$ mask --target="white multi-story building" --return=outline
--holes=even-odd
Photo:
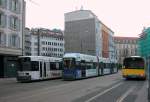
[[[24,39],[24,46],[23,55],[27,56],[31,55],[31,33],[29,28],[25,28]]]
[[[114,36],[115,43],[117,54],[117,59],[120,64],[123,64],[123,60],[125,57],[132,56],[136,56],[137,55],[137,51],[138,45],[137,46],[138,37],[120,37],[116,36],[115,38]]]
[[[25,1],[23,0],[0,0],[0,77],[12,77],[16,75],[16,71],[17,65],[16,60],[17,56],[21,55],[23,54],[22,49],[23,51],[23,45],[22,41],[24,32],[25,24]]]
[[[31,54],[35,56],[36,55],[46,56],[57,57],[63,57],[64,53],[64,36],[62,31],[56,30],[51,30],[42,28],[38,29],[37,28],[35,29],[31,29]]]

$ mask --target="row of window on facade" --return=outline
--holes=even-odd
[[[3,28],[7,27],[8,24],[8,28],[12,30],[19,31],[20,31],[20,22],[19,18],[11,15],[9,16],[5,14],[2,12],[0,12],[0,27]],[[7,25],[7,20],[9,22]]]
[[[129,44],[137,44],[137,40],[115,40],[116,43],[120,43],[125,44],[125,43],[127,44],[131,43]]]
[[[43,51],[58,51],[63,52],[63,49],[61,48],[51,48],[43,47],[43,49],[42,47]]]
[[[63,46],[63,43],[50,42],[48,42],[42,41],[42,44],[45,45],[50,45],[59,46]]]
[[[56,57],[63,57],[63,54],[51,53],[41,53],[41,56],[45,56]],[[34,53],[34,55],[39,55],[36,53]]]
[[[21,2],[18,2],[21,0],[0,0],[0,7],[5,8],[3,9],[7,9],[17,14],[19,14],[21,10]]]
[[[111,54],[110,59],[117,59],[116,56],[112,55]]]
[[[16,34],[7,35],[1,32],[0,33],[0,46],[11,47],[20,48],[20,37]],[[8,41],[8,45],[7,43]]]
[[[48,36],[42,36],[42,38],[47,38],[45,39],[50,38],[51,40],[51,38],[55,40],[62,41],[63,41],[63,38],[56,38]]]
[[[25,46],[25,49],[31,51],[31,47]]]
[[[27,41],[26,39],[25,44],[31,46],[31,41]]]
[[[64,55],[62,54],[50,53],[42,53],[43,56],[48,56],[55,57],[53,56],[61,57]]]
[[[132,56],[137,55],[137,50],[135,49],[129,49],[131,50],[127,49],[121,49],[123,50],[119,50],[116,52],[120,55],[125,56]]]
[[[117,44],[118,49],[125,49],[123,48],[136,49],[137,47],[137,45],[135,44]]]

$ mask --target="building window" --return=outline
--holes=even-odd
[[[34,46],[35,44],[37,47],[38,43],[39,42],[34,42]]]
[[[0,27],[5,27],[6,23],[6,15],[3,14],[5,13],[0,12]]]
[[[7,1],[8,0],[0,0],[0,7],[6,8],[7,6],[6,7]]]
[[[10,16],[10,28],[14,30],[19,30],[20,28],[20,22],[18,18],[13,16]]]
[[[0,32],[0,46],[6,46],[6,34],[5,34],[2,32]]]
[[[9,42],[11,43],[9,43],[10,47],[20,48],[20,37],[15,34],[12,34],[10,37],[10,38]]]
[[[19,13],[20,11],[20,4],[18,0],[9,0],[10,2],[10,10],[16,12],[14,13]]]
[[[38,51],[38,48],[34,48],[34,51]]]
[[[16,35],[12,35],[11,42],[12,46],[16,47],[16,43],[17,37]]]
[[[45,45],[45,42],[43,41],[42,40],[42,44]]]

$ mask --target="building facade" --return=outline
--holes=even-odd
[[[65,50],[67,53],[69,52],[86,53],[84,54],[96,55],[96,43],[95,45],[96,39],[95,40],[96,36],[95,32],[96,34],[95,21],[96,23],[95,16],[89,11],[80,10],[78,11],[70,12],[65,14],[65,34],[64,32],[65,36]]]
[[[23,39],[25,24],[25,4],[24,0],[0,0],[0,63],[0,77],[12,77],[16,76],[16,75],[17,61],[16,63],[17,56],[22,55],[23,53]]]
[[[25,28],[24,39],[24,44],[23,55],[26,56],[30,56],[31,54],[31,32],[29,28]]]
[[[52,30],[41,28],[40,29],[36,28],[35,29],[31,29],[31,55],[35,56],[39,55],[40,56],[44,56],[59,57],[63,57],[64,53],[64,36],[62,31],[58,30]]]
[[[102,25],[102,31],[101,29],[102,35],[102,57],[106,58],[115,59],[116,59],[116,53],[114,41],[114,32],[106,26],[103,24]]]
[[[66,53],[73,52],[78,53],[82,53],[96,56],[108,58],[115,58],[114,55],[115,54],[114,42],[113,38],[114,32],[105,25],[99,20],[95,14],[88,10],[78,10],[76,11],[70,12],[65,14],[65,30],[64,34],[65,38],[65,49]],[[109,57],[112,56],[113,54],[113,57]]]
[[[138,54],[138,42],[137,44],[138,40],[138,37],[120,37],[116,36],[114,37],[115,43],[115,44],[117,52],[117,59],[120,64],[123,64],[123,60],[125,57],[132,56],[137,56]]]

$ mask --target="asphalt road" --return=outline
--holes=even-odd
[[[27,83],[19,83],[14,79],[0,79],[0,102],[148,102],[147,99],[147,81],[137,80],[126,80],[121,77],[121,73],[116,73],[118,74],[115,74],[104,76],[74,81],[64,81],[60,79],[54,80],[50,80],[37,82]]]

